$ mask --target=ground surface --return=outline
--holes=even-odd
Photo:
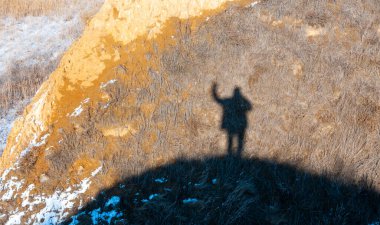
[[[14,120],[28,103],[30,99],[35,93],[41,84],[56,67],[62,55],[74,41],[79,37],[83,30],[86,22],[97,10],[103,2],[102,0],[82,1],[74,1],[56,0],[43,2],[38,0],[34,1],[14,1],[0,0],[0,35],[1,39],[0,46],[0,155],[5,147],[7,136],[12,126]]]
[[[298,223],[336,224],[369,223],[379,221],[380,159],[379,151],[380,141],[380,7],[375,0],[351,1],[317,1],[297,0],[287,1],[235,2],[191,18],[180,19],[179,15],[186,14],[193,1],[181,1],[183,12],[172,7],[171,1],[159,0],[141,0],[125,5],[125,1],[110,0],[108,5],[91,23],[91,28],[64,57],[61,65],[49,78],[12,131],[11,144],[5,152],[0,165],[5,170],[0,182],[0,213],[4,214],[0,221],[35,221],[47,223],[67,219],[74,213],[73,224],[77,220],[108,220],[111,216],[137,223],[146,217],[156,218],[153,222],[179,222],[194,219],[194,223],[229,222],[222,211],[235,212],[230,224],[240,222],[243,215],[255,215],[264,224]],[[219,206],[216,217],[203,213]],[[228,148],[229,137],[235,140],[232,147]],[[173,194],[167,193],[164,188],[173,188]],[[143,195],[134,202],[136,192]],[[188,211],[188,204],[194,205],[193,211]],[[241,147],[236,146],[245,137]],[[75,214],[83,206],[83,211]]]

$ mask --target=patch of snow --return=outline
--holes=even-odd
[[[82,212],[76,215],[71,217],[72,221],[69,225],[79,225],[80,223],[78,219],[78,217],[79,217],[86,214],[85,212]]]
[[[185,204],[190,204],[197,203],[199,200],[195,198],[186,198],[188,199],[184,199],[183,202]]]
[[[39,224],[56,224],[60,222],[60,219],[66,217],[68,214],[65,209],[72,209],[77,199],[79,194],[85,193],[91,183],[89,178],[85,178],[80,184],[76,186],[77,190],[72,190],[71,187],[68,188],[62,192],[60,191],[55,191],[52,196],[47,197],[43,197],[43,202],[45,203],[45,207],[41,209],[38,214],[31,216],[35,218],[37,223],[43,219],[45,221]],[[36,196],[34,201],[40,202],[40,197]],[[33,204],[36,202],[32,202]]]
[[[6,143],[7,138],[10,131],[13,125],[13,121],[15,117],[16,116],[8,116],[4,118],[0,118],[0,154],[1,156],[4,149],[5,149]]]
[[[51,134],[46,134],[39,139],[41,140],[37,142],[37,138],[38,138],[36,134],[35,133],[34,138],[29,144],[27,148],[23,150],[20,154],[20,158],[26,156],[29,151],[34,147],[39,147],[45,144],[46,144],[46,140],[50,135]]]
[[[204,185],[204,183],[195,183],[194,186],[196,187],[200,187]]]
[[[120,197],[116,196],[111,197],[107,202],[106,201],[105,207],[109,207],[110,206],[114,207],[118,205],[120,202]]]
[[[20,153],[19,158],[21,158],[25,156],[34,147],[39,147],[45,144],[46,140],[49,136],[49,134],[46,134],[43,136],[38,140],[38,136],[37,131],[42,132],[45,130],[44,124],[43,123],[40,117],[41,117],[41,112],[45,103],[45,99],[47,95],[47,93],[45,93],[38,101],[33,104],[31,110],[32,114],[27,118],[31,123],[35,125],[36,130],[31,141],[29,143],[28,147],[27,147]],[[14,150],[15,146],[12,146],[10,150],[12,153]],[[16,136],[16,141],[18,141],[20,134]],[[14,164],[18,166],[18,161]]]
[[[43,64],[47,65],[54,64],[73,42],[81,33],[84,27],[85,23],[82,17],[98,8],[105,0],[92,0],[90,1],[81,1],[68,5],[65,8],[62,13],[58,13],[49,15],[33,16],[29,16],[18,18],[0,16],[0,35],[2,40],[0,43],[0,77],[10,71],[15,62],[24,66],[42,65]]]
[[[30,195],[30,191],[34,189],[34,184],[29,185],[25,191],[24,191],[21,196],[23,200],[21,206],[25,209],[23,210],[13,212],[13,216],[16,218],[21,218],[24,214],[25,211],[29,211],[31,209],[36,205],[40,205],[45,204],[35,215],[31,215],[29,223],[45,225],[58,224],[62,222],[69,214],[67,210],[73,209],[74,205],[79,200],[78,196],[86,192],[91,184],[91,178],[101,171],[102,167],[99,167],[91,173],[91,177],[85,178],[78,184],[68,188],[62,191],[58,190],[51,195],[47,196],[43,194],[34,196]],[[22,185],[18,183],[13,182],[17,178],[11,178],[8,182],[12,182],[14,183],[9,184],[13,187],[8,190],[14,190],[14,186],[18,190]],[[7,198],[13,195],[13,191],[12,193],[4,195]],[[7,223],[12,224],[10,218]],[[81,201],[79,207],[81,207]]]
[[[41,113],[45,104],[47,96],[47,92],[45,92],[40,98],[37,102],[34,103],[31,110],[32,114],[31,118],[30,118],[33,122],[33,124],[37,125],[41,131],[45,130],[44,125],[41,118],[42,113]]]
[[[1,108],[0,111],[0,156],[1,156],[4,149],[5,149],[6,145],[7,138],[10,131],[13,126],[13,122],[15,121],[18,116],[19,112],[23,108],[30,102],[28,101],[22,101],[17,104],[12,108],[5,112],[1,112]]]
[[[62,18],[46,17],[48,16],[33,17],[29,16],[21,19],[7,18],[3,18],[0,23],[1,23],[0,35],[3,40],[0,44],[0,75],[6,74],[8,71],[12,70],[12,64],[15,62],[20,62],[25,66],[39,65],[43,64],[47,65],[53,61],[57,60],[61,53],[62,53],[69,47],[73,40],[68,38],[61,38],[61,35],[67,32],[68,27],[74,27],[78,22],[79,17],[66,21]],[[55,41],[59,39],[61,41]]]
[[[33,202],[30,202],[29,199],[30,195],[31,197],[30,191],[34,189],[36,185],[32,184],[30,185],[29,185],[25,191],[21,194],[21,198],[23,199],[22,206],[23,207],[24,207],[28,206],[28,210],[33,210],[34,205],[38,205],[41,204],[42,198],[40,198],[36,197]]]
[[[154,180],[156,183],[166,183],[168,180],[165,178],[158,178]]]
[[[13,170],[15,169],[12,167],[7,169],[3,172],[3,173],[1,177],[1,178],[0,182],[5,180],[6,177],[12,169]],[[0,186],[0,190],[4,189],[3,188],[3,186]]]
[[[16,143],[20,142],[19,141],[20,136],[21,138],[21,133],[19,133],[16,137]],[[11,155],[14,151],[15,150],[15,146],[12,146],[10,152]]]
[[[104,224],[105,221],[106,223],[107,224],[111,224],[112,219],[120,218],[123,214],[114,210],[113,210],[109,212],[101,212],[101,209],[99,208],[95,210],[94,210],[89,214],[91,214],[92,224],[96,225],[97,224]]]
[[[110,103],[108,103],[102,107],[104,108],[102,109],[105,109],[109,107]]]
[[[101,166],[95,170],[91,173],[91,176],[95,176],[97,174],[102,170],[102,166]]]
[[[90,98],[87,98],[83,100],[82,103],[88,103],[90,100]]]
[[[159,194],[152,194],[149,196],[149,200],[151,200],[159,196]]]
[[[83,111],[82,105],[88,103],[90,99],[89,98],[85,98],[87,99],[84,99],[78,107],[74,109],[74,110],[70,115],[70,117],[76,117],[80,115]]]
[[[152,194],[147,198],[149,199],[142,199],[141,202],[145,203],[149,202],[149,201],[154,199],[155,198],[159,196],[159,194]]]
[[[0,187],[1,188],[0,190],[7,190],[6,192],[1,198],[2,201],[6,201],[11,200],[14,195],[15,191],[19,191],[22,186],[24,182],[24,180],[18,181],[18,178],[16,177],[10,177],[12,178],[8,179],[6,183]]]
[[[255,1],[251,3],[246,7],[249,8],[254,8],[259,2],[260,1]]]
[[[79,107],[78,105],[78,107],[74,109],[73,113],[70,114],[70,117],[77,117],[78,116],[82,113],[83,109],[81,104]]]
[[[113,84],[118,81],[115,79],[113,79],[105,83],[101,83],[100,88],[102,89],[106,87],[110,84]]]
[[[17,225],[21,224],[21,218],[26,214],[23,212],[13,215],[11,215],[8,220],[5,224],[6,225]]]

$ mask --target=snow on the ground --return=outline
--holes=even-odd
[[[86,98],[86,99],[82,101],[80,105],[76,108],[74,110],[70,115],[70,117],[75,117],[79,116],[82,112],[83,110],[82,105],[88,103],[90,99],[88,98]]]
[[[20,154],[20,157],[25,157],[30,151],[32,149],[35,147],[39,147],[45,144],[46,143],[46,139],[50,136],[50,134],[46,134],[39,139],[38,138],[35,134],[33,140],[31,140],[27,148],[23,150]],[[12,149],[11,150],[12,152]]]
[[[0,190],[7,190],[3,195],[1,198],[2,202],[3,201],[11,200],[14,195],[14,193],[18,191],[22,186],[24,182],[24,180],[19,181],[17,177],[11,177],[11,178],[7,180],[7,181],[4,185],[4,186],[0,188]]]
[[[251,8],[255,7],[259,2],[260,4],[260,1],[255,1],[251,3],[247,6],[247,8]]]
[[[118,196],[114,196],[106,202],[105,207],[113,206],[114,207],[120,203],[120,197]]]
[[[114,210],[113,210],[109,212],[102,212],[100,208],[96,209],[91,212],[92,224],[104,224],[105,221],[107,225],[108,224],[111,224],[112,219],[119,218],[122,216],[122,213],[118,212]]]
[[[26,66],[49,64],[58,59],[58,58],[70,45],[78,35],[80,28],[76,28],[79,18],[76,16],[69,20],[53,17],[42,16],[38,17],[26,17],[21,19],[7,18],[2,19],[0,23],[0,35],[3,39],[0,43],[0,76],[6,74],[13,67],[15,62],[20,63]],[[71,28],[75,34],[67,35],[70,31]]]
[[[102,89],[106,87],[110,84],[113,84],[118,81],[115,79],[113,79],[105,83],[101,83],[100,88]]]
[[[184,199],[183,202],[185,204],[190,204],[197,203],[199,200],[195,198],[186,198],[188,199]]]
[[[29,185],[21,195],[22,200],[23,200],[21,204],[22,208],[18,208],[14,211],[9,213],[10,216],[7,221],[6,225],[14,225],[21,224],[21,221],[26,212],[32,211],[35,207],[39,206],[39,211],[31,216],[30,217],[26,224],[39,224],[43,225],[58,224],[62,222],[69,214],[68,210],[72,210],[78,201],[78,196],[86,192],[91,184],[92,183],[91,178],[101,171],[102,167],[99,167],[91,173],[91,176],[82,180],[79,184],[71,186],[62,191],[57,189],[52,195],[41,194],[37,195],[30,194],[35,188],[34,184]],[[13,197],[15,191],[17,191],[23,186],[23,181],[18,181],[17,177],[13,177],[8,179],[4,186],[0,188],[0,190],[8,190],[2,197],[1,200],[9,200]],[[118,215],[118,213],[109,215],[99,214],[98,217],[107,220]],[[117,205],[119,200],[115,198],[111,198],[108,206],[113,206]],[[82,200],[80,200],[78,208],[82,207]]]
[[[19,113],[20,110],[25,107],[25,106],[28,102],[29,101],[24,101],[22,102],[21,102],[9,110],[8,109],[7,113],[2,113],[0,110],[0,156],[1,156],[6,144],[6,140],[9,133],[12,127],[13,122],[17,117]]]
[[[5,118],[0,118],[0,155],[1,155],[5,147],[6,143],[6,139],[12,127],[12,126],[15,116],[13,112],[9,112],[9,114],[5,116],[3,117]]]
[[[151,200],[159,196],[159,194],[152,194],[149,196],[149,200]]]
[[[123,213],[118,211],[115,209],[120,202],[120,197],[116,196],[112,196],[104,205],[106,207],[101,207],[88,212],[84,212],[78,213],[78,214],[71,217],[72,221],[71,221],[70,225],[77,225],[82,224],[79,222],[79,218],[85,215],[90,216],[91,218],[92,224],[111,224],[112,220],[118,219],[123,216]]]
[[[0,77],[11,75],[11,71],[17,67],[26,68],[46,68],[50,65],[56,65],[61,56],[80,35],[85,25],[85,17],[87,13],[96,11],[104,0],[91,0],[87,1],[79,1],[70,5],[64,10],[65,14],[60,14],[47,16],[43,15],[39,16],[29,16],[16,19],[12,17],[0,17]],[[0,157],[5,147],[7,137],[19,110],[25,107],[26,104],[21,103],[6,112],[0,112]]]
[[[84,15],[88,12],[92,11],[97,8],[105,0],[91,0],[89,1],[84,1],[67,6],[64,16],[60,14],[47,16],[43,15],[39,16],[29,16],[21,18],[4,17],[0,17],[0,35],[1,39],[0,46],[0,76],[4,75],[13,65],[16,62],[21,63],[25,66],[32,65],[40,65],[46,63],[50,63],[58,58],[72,43],[81,33],[84,27],[85,23]]]
[[[24,217],[25,213],[23,212],[18,214],[12,215],[11,215],[9,219],[5,225],[8,225],[21,224],[21,219],[23,215]]]
[[[165,178],[156,178],[154,181],[157,183],[166,183],[167,181],[167,179]]]
[[[39,112],[43,111],[42,110],[43,105],[45,101],[44,101],[46,97],[46,92],[41,99],[32,105],[31,111],[33,114],[29,118],[29,120],[32,120],[35,125],[37,125],[40,130],[41,131],[45,130],[43,123],[41,120]],[[40,137],[35,133],[33,138],[29,143],[28,147],[26,148],[21,152],[19,157],[23,157],[27,155],[29,151],[35,147],[39,147],[46,143],[46,139],[51,134],[45,134],[44,136]],[[14,146],[12,146],[10,150],[11,154],[13,152],[14,148]],[[17,142],[20,135],[19,133],[17,137],[16,136],[16,140]],[[15,163],[18,164],[18,162]]]
[[[150,201],[151,200],[152,200],[157,197],[160,196],[159,194],[155,193],[156,194],[152,194],[147,198],[149,199],[142,199],[141,202],[146,203]]]

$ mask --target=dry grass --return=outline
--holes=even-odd
[[[56,174],[66,174],[72,163],[87,155],[100,161],[103,166],[102,174],[120,181],[179,158],[201,159],[205,157],[225,154],[225,133],[219,129],[222,112],[211,96],[210,90],[213,80],[220,84],[220,96],[230,96],[235,86],[241,87],[243,95],[251,101],[254,110],[248,115],[249,127],[246,134],[244,157],[263,159],[278,163],[285,163],[309,174],[316,174],[352,184],[373,186],[380,190],[379,164],[380,130],[380,94],[378,90],[380,83],[380,38],[377,32],[380,27],[380,10],[375,1],[316,1],[296,0],[285,2],[267,0],[252,8],[233,7],[203,23],[197,30],[189,32],[187,23],[177,26],[176,44],[162,52],[146,52],[157,60],[161,66],[156,70],[149,69],[150,86],[132,88],[122,82],[131,78],[123,74],[115,73],[118,85],[105,90],[111,98],[110,104],[106,110],[102,110],[103,103],[89,106],[81,116],[72,120],[70,130],[63,131],[63,143],[47,157],[52,168],[49,177],[62,177]],[[100,131],[106,126],[132,126],[135,122],[138,128],[136,132],[127,137],[107,137]],[[275,183],[267,186],[280,185],[281,173],[269,173]],[[308,199],[309,191],[300,192],[300,198]],[[146,110],[149,104],[155,105],[152,111]],[[138,72],[131,74],[126,70],[127,75],[139,76]],[[264,183],[267,179],[264,172],[262,179]],[[299,218],[303,212],[293,216]],[[318,196],[320,189],[313,193]]]
[[[54,15],[61,15],[67,13],[67,9],[76,5],[81,4],[92,4],[87,1],[77,0],[29,0],[31,1],[25,0],[0,0],[0,16],[10,16],[18,18],[28,16]]]
[[[254,8],[232,8],[204,23],[197,31],[189,32],[186,23],[177,27],[177,44],[163,52],[154,53],[161,65],[158,71],[150,70],[151,83],[149,87],[135,88],[118,87],[114,90],[108,90],[112,100],[109,108],[100,116],[96,116],[97,108],[89,109],[92,113],[75,122],[82,125],[90,121],[95,124],[92,129],[110,126],[125,126],[137,121],[139,129],[131,138],[110,138],[99,136],[111,151],[106,153],[101,153],[104,149],[95,150],[87,145],[93,137],[90,132],[77,132],[84,148],[96,155],[106,168],[117,168],[120,179],[146,170],[179,157],[192,158],[224,154],[225,144],[225,133],[219,129],[219,121],[222,113],[210,94],[211,83],[215,80],[219,83],[222,96],[230,96],[235,86],[240,86],[244,95],[252,102],[254,110],[249,115],[249,127],[247,131],[244,157],[253,156],[293,164],[307,171],[320,174],[326,173],[346,179],[351,182],[360,181],[365,177],[380,189],[378,170],[378,151],[380,136],[380,110],[378,90],[380,66],[380,57],[374,49],[380,49],[379,37],[376,33],[380,14],[367,8],[371,1],[367,4],[350,1],[334,3],[325,2],[295,1],[286,4],[273,1],[265,1]],[[309,36],[308,30],[321,28],[327,32]],[[142,109],[150,104],[154,105],[153,112],[147,113]],[[296,15],[300,7],[309,10]],[[122,81],[124,75],[116,73],[115,77]],[[58,150],[72,153],[72,148]],[[63,157],[66,153],[58,153]]]
[[[6,112],[16,104],[23,101],[31,98],[36,92],[42,83],[55,68],[57,66],[52,63],[46,66],[39,65],[31,66],[20,66],[23,64],[15,63],[9,73],[4,75],[5,76],[0,76],[0,114]]]
[[[88,1],[72,0],[36,0],[32,1],[20,0],[15,1],[5,0],[0,0],[0,16],[9,16],[19,18],[27,16],[44,16],[51,15],[60,16],[62,20],[66,19],[71,20],[74,15],[79,14],[82,19],[76,27],[71,27],[61,35],[65,38],[75,40],[81,33],[87,20],[91,18],[99,8],[101,4],[101,1],[92,1],[89,3]],[[60,57],[52,61],[50,54],[41,58],[41,63],[35,64],[31,64],[22,60],[13,62],[9,67],[4,74],[0,74],[0,115],[24,100],[28,100],[34,95],[41,84],[56,67],[60,58]],[[7,29],[7,27],[3,27],[2,29]],[[37,51],[35,55],[39,54]]]

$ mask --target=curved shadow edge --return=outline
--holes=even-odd
[[[173,163],[147,171],[139,175],[128,178],[109,189],[101,191],[96,198],[89,203],[63,224],[368,224],[380,220],[380,194],[366,184],[347,184],[332,177],[311,174],[288,165],[256,159],[246,159],[238,157],[224,156],[226,157],[212,157],[200,160],[186,160],[180,159]]]

